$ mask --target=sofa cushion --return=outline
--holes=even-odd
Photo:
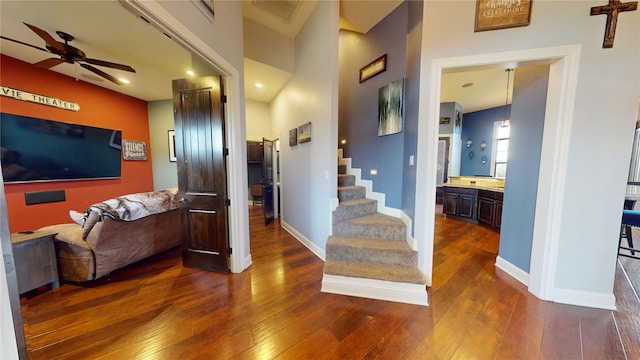
[[[47,226],[39,229],[39,231],[47,231],[56,233],[55,240],[62,241],[81,247],[86,249],[91,250],[90,246],[82,239],[82,227],[75,223],[69,223],[65,224],[60,224]]]

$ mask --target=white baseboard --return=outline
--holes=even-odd
[[[316,244],[299,232],[294,228],[287,223],[281,220],[281,227],[283,228],[299,241],[319,258],[324,262],[326,257],[325,250],[321,248]]]
[[[523,284],[528,287],[529,283],[529,275],[528,273],[502,258],[499,255],[496,259],[495,266],[499,268]]]
[[[570,289],[566,289],[556,288],[554,291],[554,297],[553,301],[559,303],[595,308],[611,310],[617,310],[615,295],[612,293],[602,293],[592,292]]]
[[[425,285],[403,283],[399,283],[370,279],[346,277],[334,275],[323,274],[322,286],[321,291],[326,293],[330,293],[388,301],[427,306],[428,306],[428,294]]]
[[[555,288],[552,301],[558,303],[580,306],[612,310],[616,310],[615,301],[615,297],[613,294],[590,292],[578,290]],[[506,272],[508,274],[528,287],[529,285],[529,274],[499,256],[498,256],[496,260],[495,266]]]

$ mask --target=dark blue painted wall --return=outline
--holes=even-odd
[[[346,144],[339,145],[344,151],[344,156],[352,159],[352,166],[362,170],[362,178],[373,180],[373,191],[386,194],[386,206],[400,209],[402,205],[402,189],[409,186],[403,182],[403,170],[404,146],[406,126],[402,133],[378,137],[377,132],[378,104],[378,90],[389,83],[405,77],[406,68],[408,4],[406,1],[366,34],[358,34],[342,29],[340,35],[339,108],[339,144],[346,139]],[[383,54],[387,54],[387,71],[359,84],[359,72],[361,68]],[[369,175],[372,169],[377,170],[377,175]],[[411,122],[410,131],[418,131]],[[411,90],[416,86],[412,81]],[[409,111],[405,108],[405,114]]]
[[[526,272],[529,272],[537,191],[538,178],[541,154],[549,70],[548,66],[516,68],[514,79],[514,91],[511,118],[511,125],[509,155],[507,166],[507,171],[499,252],[499,256]]]
[[[503,120],[505,113],[505,106],[501,106],[493,108],[464,114],[464,120],[462,128],[462,154],[460,175],[467,176],[490,176],[493,133],[494,122]],[[466,143],[469,138],[473,141],[471,147],[466,147]],[[487,145],[484,151],[481,150],[480,145],[484,141]],[[482,164],[482,156],[486,156],[487,162]],[[507,105],[507,113],[509,113],[511,105]],[[473,157],[468,156],[473,151]]]

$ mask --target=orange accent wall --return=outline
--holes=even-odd
[[[4,55],[0,55],[0,85],[80,104],[80,111],[76,112],[0,96],[0,112],[105,128],[122,130],[122,138],[126,140],[144,141],[147,145],[147,161],[123,161],[121,179],[46,182],[42,183],[5,184],[10,231],[14,232],[37,229],[47,225],[71,222],[68,210],[84,211],[92,204],[120,195],[153,190],[153,181],[147,107],[146,101],[134,98],[29,64]],[[24,192],[28,192],[65,189],[66,201],[25,206]],[[57,66],[73,66],[67,64]]]

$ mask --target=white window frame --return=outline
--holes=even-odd
[[[498,128],[502,125],[502,120],[498,121],[494,121],[493,130],[492,151],[491,158],[491,162],[490,175],[495,178],[496,162],[497,152],[498,132]],[[510,131],[509,133],[509,137],[505,138],[500,138],[500,140],[504,139],[508,139],[510,143]],[[509,161],[505,162],[505,166]],[[508,154],[508,149],[507,152]]]

